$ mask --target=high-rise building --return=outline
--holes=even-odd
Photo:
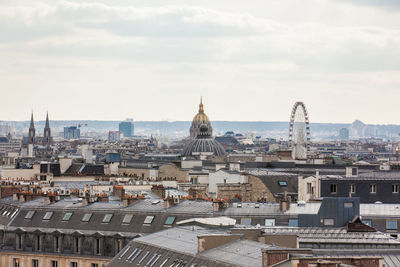
[[[78,127],[74,126],[69,126],[71,127],[64,127],[64,139],[70,140],[71,139],[80,139],[80,129]]]
[[[123,135],[125,137],[133,137],[134,135],[134,126],[133,121],[132,119],[128,119],[124,121],[119,123],[119,130]]]
[[[339,139],[342,140],[349,140],[349,129],[345,128],[341,128],[339,132]]]

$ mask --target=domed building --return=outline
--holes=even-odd
[[[199,107],[199,111],[193,119],[192,124],[190,128],[190,137],[192,140],[185,146],[182,155],[184,156],[201,155],[211,155],[222,156],[226,154],[224,149],[222,145],[215,140],[212,136],[212,130],[211,123],[208,117],[204,112],[204,107],[201,99]]]
[[[190,128],[190,138],[195,140],[200,133],[200,128],[202,125],[206,125],[208,129],[208,133],[211,137],[212,135],[212,129],[210,121],[208,117],[204,112],[204,107],[202,101],[202,97],[199,106],[199,111],[194,117],[192,121],[192,124]]]

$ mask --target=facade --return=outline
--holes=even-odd
[[[360,198],[361,203],[400,203],[400,174],[397,172],[388,172],[382,171],[380,172],[373,172],[351,177],[335,176],[325,176],[321,178],[321,197],[339,197],[352,196]]]
[[[119,123],[119,130],[123,135],[123,137],[133,137],[134,135],[134,127],[133,120],[129,119],[126,119],[128,120]]]
[[[121,132],[119,131],[109,131],[108,136],[108,142],[116,142],[121,140]]]
[[[75,139],[80,139],[80,129],[78,127],[74,126],[69,126],[71,127],[64,127],[64,139],[68,140]]]

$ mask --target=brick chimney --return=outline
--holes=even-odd
[[[198,253],[199,253],[218,247],[231,242],[237,240],[241,238],[241,235],[223,234],[217,234],[213,235],[201,235],[197,237],[198,239]]]
[[[121,199],[121,201],[123,201],[125,194],[125,190],[123,186],[121,185],[114,185],[113,190],[113,194]]]
[[[291,197],[287,196],[287,191],[284,191],[284,193],[281,198],[280,201],[280,210],[283,212],[287,212],[285,211],[289,210],[290,206],[290,198]]]

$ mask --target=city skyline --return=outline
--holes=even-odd
[[[119,120],[132,117],[137,121],[189,121],[202,94],[206,109],[212,121],[288,121],[292,104],[297,101],[306,102],[311,122],[350,123],[357,119],[369,124],[398,124],[398,119],[391,107],[396,107],[399,95],[400,75],[400,24],[399,19],[400,5],[394,1],[331,1],[327,0],[270,2],[256,1],[251,5],[235,1],[202,1],[200,5],[197,1],[144,2],[115,1],[111,4],[104,1],[54,1],[41,0],[33,3],[26,1],[3,1],[0,5],[0,23],[0,30],[4,32],[0,45],[2,91],[7,100],[0,107],[0,120],[26,120],[32,108],[36,118],[44,118],[46,110],[50,111],[52,120],[72,119]]]

